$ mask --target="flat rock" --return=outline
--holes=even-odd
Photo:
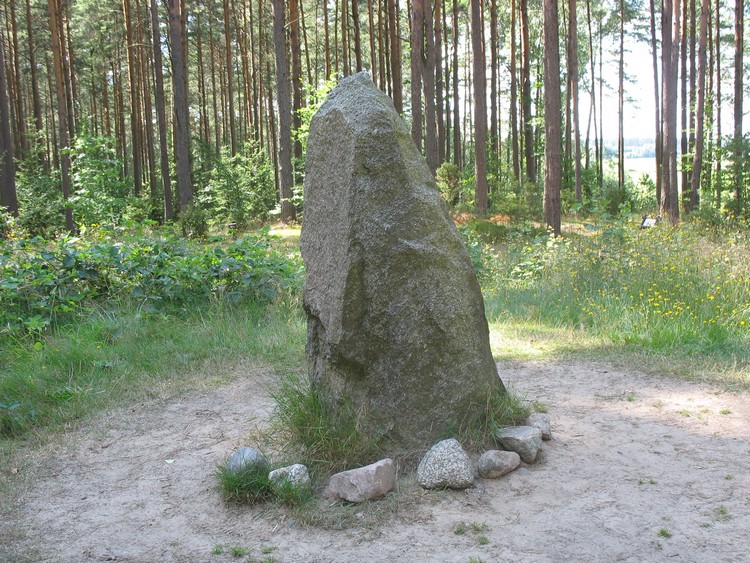
[[[505,427],[498,430],[495,437],[498,442],[504,449],[518,453],[522,461],[530,464],[534,463],[542,446],[542,432],[537,428],[529,426],[517,426],[515,427]]]
[[[551,440],[550,418],[549,414],[534,412],[526,419],[525,425],[537,428],[541,431],[542,436],[542,440],[546,441]]]
[[[474,472],[471,460],[460,444],[456,439],[451,438],[437,443],[428,451],[420,462],[417,469],[417,480],[420,486],[430,489],[437,488],[445,488],[464,489],[472,486],[474,482]]]
[[[332,476],[323,494],[327,498],[342,499],[354,503],[381,497],[395,488],[396,480],[395,464],[392,459],[384,459],[367,466],[342,472]]]
[[[330,406],[350,405],[359,416],[365,433],[407,445],[429,442],[450,427],[454,427],[487,402],[488,395],[504,392],[492,355],[482,295],[470,259],[430,171],[389,98],[373,84],[366,72],[347,77],[332,91],[311,122],[304,185],[305,213],[300,242],[306,272],[303,301],[308,323],[307,348],[308,371],[312,384]]]
[[[256,469],[260,471],[268,471],[270,468],[270,464],[267,458],[257,449],[250,447],[244,447],[236,450],[230,458],[226,466],[229,471],[233,473],[238,473],[250,470]]]
[[[276,469],[269,473],[269,480],[273,489],[279,489],[288,484],[290,486],[294,488],[309,487],[311,483],[309,475],[308,468],[302,464],[294,464],[289,466]]]
[[[517,468],[520,464],[521,459],[518,453],[512,451],[490,450],[485,452],[481,455],[477,464],[477,468],[479,476],[485,479],[496,479],[511,472]]]

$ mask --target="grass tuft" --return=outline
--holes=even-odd
[[[217,470],[217,477],[222,495],[227,502],[244,503],[254,504],[272,499],[274,495],[268,476],[268,468],[252,468],[242,471],[231,471],[225,466],[220,466]]]
[[[335,410],[326,404],[322,396],[307,379],[292,374],[284,378],[279,388],[272,393],[272,397],[276,404],[271,419],[272,432],[284,438],[286,442],[301,449],[302,460],[309,468],[322,470],[327,472],[343,470],[373,462],[379,451],[378,440],[366,434],[361,427],[361,415],[348,405],[344,405]]]

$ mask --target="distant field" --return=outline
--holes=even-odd
[[[655,162],[655,158],[653,157],[632,158],[626,157],[625,164],[626,172],[630,175],[634,182],[637,182],[644,173],[649,175],[653,180],[655,177],[656,167]]]

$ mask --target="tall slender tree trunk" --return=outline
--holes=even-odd
[[[355,60],[356,72],[360,72],[363,68],[362,59],[361,34],[360,29],[359,13],[358,0],[352,0],[351,5],[352,18],[353,24],[354,40]]]
[[[127,56],[128,77],[130,96],[130,115],[133,181],[135,196],[140,196],[142,190],[143,170],[141,155],[142,146],[141,131],[142,118],[140,110],[141,106],[139,82],[138,78],[137,47],[133,27],[130,0],[123,0],[123,14],[124,18]]]
[[[663,128],[662,132],[663,144],[663,185],[661,205],[661,212],[669,218],[671,224],[675,225],[679,219],[679,208],[677,184],[676,134],[677,100],[677,71],[679,48],[680,10],[680,0],[664,0],[662,7],[662,100]]]
[[[400,31],[399,18],[399,0],[387,0],[389,8],[390,55],[391,57],[391,69],[393,94],[392,97],[395,109],[399,113],[403,113],[403,89],[401,55]]]
[[[232,40],[229,12],[229,0],[223,0],[224,47],[227,91],[226,89],[227,99],[228,126],[230,135],[230,146],[232,157],[237,153],[237,132],[235,115],[234,94],[234,80]]]
[[[522,40],[522,104],[524,128],[524,144],[527,180],[532,184],[536,183],[536,173],[534,149],[534,131],[531,113],[532,104],[531,89],[531,51],[529,33],[528,0],[520,0],[520,5]]]
[[[461,151],[460,106],[459,85],[459,62],[458,55],[459,41],[458,0],[453,0],[453,84],[453,158],[454,164],[460,168],[462,164]]]
[[[688,28],[689,24],[688,17],[689,0],[682,0],[682,15],[680,43],[680,146],[680,185],[682,189],[683,199],[689,197],[688,192],[690,188],[689,159],[688,132],[688,78],[687,74],[688,64]]]
[[[65,40],[62,24],[60,0],[48,0],[48,6],[50,21],[50,30],[54,63],[55,85],[58,115],[59,139],[59,163],[61,175],[61,185],[63,193],[63,197],[66,202],[70,197],[70,161],[68,152],[69,146],[69,132],[68,128],[69,122],[67,115],[68,108],[63,59],[63,47]],[[71,233],[75,231],[72,209],[65,205],[65,217],[66,229]]]
[[[15,181],[15,168],[13,140],[11,130],[11,120],[9,104],[8,87],[3,41],[0,39],[0,212],[6,212],[17,218],[19,209]],[[0,225],[0,239],[6,235],[4,228]],[[0,27],[0,36],[2,31]]]
[[[423,0],[423,15],[424,33],[426,40],[426,51],[422,58],[422,73],[424,89],[425,107],[425,153],[428,166],[434,175],[439,165],[435,94],[435,71],[436,63],[432,5],[432,0]]]
[[[290,9],[289,36],[291,50],[292,76],[292,130],[297,131],[301,128],[301,122],[300,111],[303,106],[302,79],[301,49],[300,36],[300,13],[298,9],[298,0],[290,0],[289,5]],[[293,143],[293,152],[295,159],[302,159],[302,145],[299,139],[295,139]],[[298,182],[301,181],[301,177],[294,179]]]
[[[744,71],[743,67],[744,45],[744,0],[735,0],[734,38],[735,42],[734,65],[734,166],[733,173],[736,209],[738,214],[742,214],[744,205],[743,196],[744,164],[743,145],[743,81]]]
[[[424,40],[424,8],[423,4],[424,0],[412,0],[411,7],[411,25],[412,29],[411,38],[411,55],[410,59],[411,79],[411,110],[412,114],[411,131],[412,137],[419,151],[422,152],[422,103],[421,99],[422,81],[422,63]]]
[[[185,50],[183,19],[183,8],[181,0],[168,0],[170,37],[172,58],[172,75],[174,135],[174,149],[176,166],[177,191],[180,210],[184,211],[193,200],[193,192],[190,165],[190,129],[188,109],[188,92],[185,62],[186,54]]]
[[[625,166],[624,159],[625,155],[624,146],[624,19],[625,15],[624,8],[624,0],[620,0],[619,37],[619,54],[618,77],[618,188],[623,193],[625,189]]]
[[[443,22],[443,0],[435,0],[434,19],[434,32],[435,42],[434,46],[435,60],[434,64],[435,70],[436,115],[437,121],[437,147],[438,153],[437,157],[438,163],[444,162],[446,153],[446,139],[444,105],[444,96],[443,61],[442,56],[444,29]]]
[[[490,115],[489,140],[490,150],[494,160],[499,164],[498,151],[499,144],[498,137],[498,110],[497,106],[498,98],[498,66],[499,62],[498,51],[498,31],[497,0],[491,0],[490,7],[490,69],[491,73],[490,82]]]
[[[324,27],[324,50],[325,72],[325,79],[327,80],[331,79],[332,70],[330,48],[330,28],[329,23],[328,0],[322,0],[323,7]]]
[[[572,108],[572,130],[574,154],[575,194],[576,202],[582,202],[582,182],[581,159],[581,140],[579,118],[579,95],[578,93],[579,81],[578,48],[577,17],[577,0],[569,0],[569,22],[568,31],[569,43],[568,71],[570,78],[570,96]]]
[[[698,46],[698,72],[696,120],[695,141],[693,164],[692,184],[690,193],[691,197],[688,203],[688,211],[693,211],[698,208],[701,179],[703,164],[705,105],[706,75],[707,71],[706,50],[709,13],[711,9],[710,0],[702,0]]]
[[[660,205],[662,194],[662,174],[663,170],[662,157],[663,146],[662,137],[662,131],[658,69],[658,51],[656,35],[655,14],[655,4],[654,0],[650,0],[650,20],[651,42],[652,62],[654,93],[655,123],[655,151],[656,173],[655,183],[656,185],[656,196],[657,206]]]
[[[544,60],[544,101],[545,123],[545,168],[543,210],[545,223],[552,231],[555,236],[559,235],[561,231],[561,210],[560,195],[562,178],[561,145],[562,126],[561,121],[560,71],[559,54],[558,13],[557,0],[543,0]]]
[[[520,176],[521,172],[519,158],[518,104],[518,94],[517,51],[517,37],[516,26],[517,9],[516,0],[511,0],[510,5],[510,32],[511,34],[510,45],[510,120],[513,172],[514,178],[520,182],[521,178]]]
[[[715,88],[716,92],[715,100],[716,108],[716,150],[717,158],[715,158],[716,164],[716,206],[717,210],[721,210],[722,200],[722,159],[723,155],[721,131],[722,108],[721,87],[721,21],[720,12],[721,0],[716,0],[715,7],[715,44],[716,84]]]
[[[31,4],[31,0],[26,0],[26,18],[29,53],[30,79],[31,83],[33,112],[34,116],[34,121],[37,137],[36,143],[40,143],[43,135],[44,129],[41,101],[38,82],[36,56],[36,49],[32,23]],[[45,167],[48,166],[47,160],[47,156],[43,151],[39,151],[40,158]]]
[[[488,191],[486,158],[487,126],[486,83],[485,57],[483,30],[482,6],[481,0],[470,0],[471,26],[471,38],[473,58],[473,76],[475,112],[474,128],[475,170],[475,206],[477,214],[481,216],[486,216],[488,212]]]
[[[155,95],[159,142],[162,185],[164,200],[164,220],[168,221],[174,218],[174,213],[169,166],[169,157],[167,143],[167,132],[166,109],[163,79],[163,67],[158,15],[156,0],[150,0],[152,43],[154,58]]]
[[[288,67],[286,57],[285,16],[284,0],[272,0],[274,49],[276,64],[276,80],[277,102],[279,110],[279,135],[278,150],[279,172],[279,192],[281,204],[281,221],[290,221],[295,219],[295,208],[291,202],[293,181],[292,162],[291,117],[291,105]]]

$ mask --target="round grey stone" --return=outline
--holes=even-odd
[[[498,430],[496,434],[496,438],[499,444],[505,449],[518,453],[523,461],[530,464],[534,462],[542,445],[542,433],[538,428],[527,426],[517,426],[515,427],[505,427]]]
[[[289,466],[276,469],[269,473],[269,480],[273,489],[283,488],[286,483],[295,488],[309,487],[311,482],[308,470],[306,466],[302,464],[294,464]]]
[[[516,469],[520,464],[521,459],[518,453],[510,451],[490,450],[482,454],[478,462],[477,467],[479,476],[486,479],[496,479]]]
[[[234,452],[227,464],[227,469],[233,473],[238,473],[254,469],[263,470],[267,471],[270,467],[268,459],[257,449],[250,447],[243,447]]]

